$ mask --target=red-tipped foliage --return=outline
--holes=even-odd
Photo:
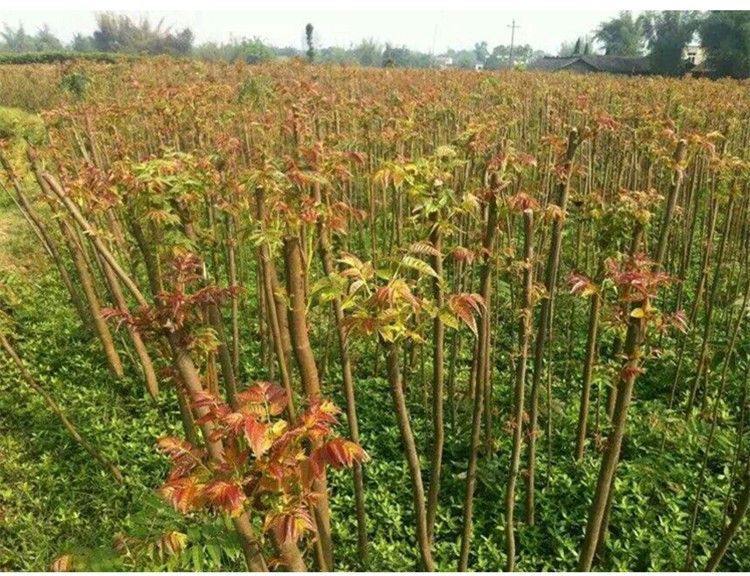
[[[221,458],[213,457],[183,440],[170,437],[159,440],[158,448],[172,459],[170,476],[159,492],[178,510],[186,513],[206,507],[235,516],[241,513],[249,503],[262,503],[266,529],[277,528],[285,540],[295,541],[315,528],[310,515],[310,507],[318,496],[313,489],[313,480],[325,472],[326,465],[341,469],[368,458],[362,447],[346,439],[331,437],[337,421],[338,408],[324,399],[313,402],[291,423],[281,418],[288,401],[285,391],[277,385],[269,382],[258,382],[237,395],[239,406],[233,410],[221,399],[205,391],[193,395],[193,406],[206,412],[197,422],[212,425],[212,440],[221,440],[224,449]]]

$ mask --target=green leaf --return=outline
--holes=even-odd
[[[631,317],[638,318],[642,318],[645,316],[645,312],[642,308],[638,307],[638,308],[633,309],[630,314]]]
[[[221,568],[221,550],[218,545],[211,543],[213,544],[207,544],[206,547],[207,552],[215,566]]]
[[[199,572],[203,572],[203,560],[202,551],[199,546],[194,546],[191,550],[191,554],[192,564],[194,571]]]
[[[402,258],[401,265],[416,270],[422,274],[430,276],[435,278],[439,278],[439,276],[431,266],[427,263],[419,259],[409,255],[406,255]]]
[[[458,318],[448,310],[442,310],[439,315],[440,320],[442,321],[444,325],[450,328],[454,329],[458,329],[460,325]]]

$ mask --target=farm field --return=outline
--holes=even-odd
[[[750,570],[750,431],[750,93],[747,81],[534,73],[383,69],[314,65],[295,60],[253,66],[161,58],[0,66],[0,570],[66,570],[607,571]]]

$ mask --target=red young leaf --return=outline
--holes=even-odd
[[[191,477],[179,478],[170,481],[162,487],[161,492],[162,496],[166,498],[175,509],[182,512],[187,512],[197,507],[201,504],[205,485],[197,481],[194,477],[190,476]]]
[[[269,448],[269,444],[266,439],[266,433],[269,427],[267,424],[258,421],[252,416],[247,416],[244,423],[244,433],[246,438],[252,449],[255,456],[258,457],[262,456],[267,450]]]
[[[285,410],[288,403],[288,397],[285,389],[277,384],[265,381],[260,381],[238,394],[239,401],[256,414],[265,414],[266,408],[270,416],[276,416],[280,414]]]
[[[323,470],[325,464],[329,464],[338,469],[346,467],[351,467],[355,461],[366,461],[368,457],[367,453],[356,443],[346,439],[338,437],[333,439],[316,449],[310,459],[314,471],[318,476]]]
[[[268,526],[273,528],[278,531],[284,543],[296,543],[305,532],[314,531],[315,529],[312,519],[308,511],[301,508],[290,513],[279,515],[272,517]]]
[[[189,453],[193,450],[193,446],[185,440],[176,437],[169,436],[163,437],[156,441],[159,450],[173,458]]]
[[[484,307],[484,301],[480,294],[476,294],[463,293],[449,296],[448,300],[448,304],[451,310],[471,329],[476,337],[478,333],[475,314],[481,314]]]
[[[174,479],[183,477],[190,472],[201,462],[203,455],[203,450],[193,447],[188,441],[173,437],[163,437],[156,442],[159,449],[170,457],[172,461],[172,468],[170,472],[170,478]]]
[[[460,246],[455,248],[452,252],[452,256],[455,261],[460,262],[466,262],[470,265],[473,261],[475,256],[474,252],[464,247]]]
[[[208,502],[217,507],[227,511],[233,516],[239,515],[243,509],[243,503],[245,499],[245,495],[240,485],[234,482],[222,480],[216,480],[205,488],[204,493]]]

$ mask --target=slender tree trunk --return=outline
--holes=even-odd
[[[272,341],[282,384],[286,391],[289,401],[287,408],[290,419],[294,420],[295,410],[294,394],[291,382],[289,359],[285,348],[282,333],[280,314],[275,302],[273,283],[272,279],[277,274],[271,265],[271,256],[270,251],[266,243],[261,243],[259,248],[260,280],[263,284],[262,288],[265,299],[268,323],[270,328]],[[265,203],[263,190],[259,187],[256,191],[256,217],[261,224],[265,218]],[[286,318],[285,312],[282,317]]]
[[[604,554],[606,537],[608,530],[610,516],[614,495],[614,478],[610,483],[606,497],[598,534],[595,553],[600,556]],[[629,248],[629,253],[632,257],[638,253],[644,238],[644,226],[637,221]],[[610,390],[608,413],[610,421],[614,428],[615,415],[617,408],[617,397],[620,390],[618,386],[612,386]],[[659,267],[657,263],[653,263],[653,268],[655,271]],[[629,357],[626,350],[625,354],[626,362]],[[641,340],[639,339],[638,344],[639,351],[641,344]],[[628,370],[627,366],[624,370]]]
[[[719,247],[713,276],[706,303],[703,333],[694,382],[691,387],[686,407],[686,417],[690,415],[697,395],[700,389],[707,366],[709,342],[713,326],[712,323],[714,308],[717,298],[718,289],[722,276],[722,268],[732,219],[734,199],[730,196],[726,208],[726,215]]]
[[[473,506],[479,446],[481,439],[481,428],[484,399],[484,389],[486,385],[487,367],[489,363],[491,302],[492,259],[491,255],[494,249],[498,223],[497,190],[497,182],[493,182],[492,193],[488,204],[486,225],[483,242],[483,260],[480,275],[480,294],[483,298],[485,307],[483,312],[477,341],[474,365],[474,374],[472,422],[463,508],[463,520],[460,555],[458,567],[458,571],[465,571],[467,567],[472,535],[473,515]]]
[[[673,219],[676,205],[684,177],[683,163],[684,163],[687,151],[687,142],[682,138],[678,143],[673,157],[674,163],[674,170],[672,182],[668,195],[659,238],[655,254],[654,261],[658,268],[663,264],[666,252],[669,237],[670,225]]]
[[[437,510],[442,467],[444,440],[444,348],[445,328],[439,314],[433,319],[433,369],[432,404],[433,436],[430,481],[427,502],[427,528],[430,541],[434,539],[434,527]],[[434,305],[439,309],[443,308],[444,300],[442,285],[443,280],[442,245],[439,217],[439,213],[435,212],[431,220],[432,228],[430,237],[433,247],[439,252],[432,257],[432,266],[438,276],[432,280],[432,286]]]
[[[115,377],[122,378],[124,374],[122,363],[119,355],[115,347],[113,338],[110,329],[103,317],[99,298],[96,292],[95,281],[87,262],[82,253],[82,247],[78,244],[68,223],[61,219],[60,223],[61,231],[66,242],[82,287],[92,320],[106,357],[110,370]]]
[[[299,238],[295,235],[287,235],[284,239],[284,257],[286,266],[288,289],[291,305],[288,315],[291,339],[300,375],[308,400],[314,401],[321,399],[321,389],[317,367],[310,343],[306,317],[305,278],[305,268]],[[324,475],[314,481],[314,489],[319,494],[318,502],[314,508],[318,532],[323,551],[324,564],[320,567],[328,571],[333,571],[333,548],[331,534],[327,483]]]
[[[237,258],[237,241],[235,234],[234,216],[228,214],[226,218],[227,237],[227,250],[229,286],[234,290],[239,289]],[[232,348],[232,364],[233,372],[236,378],[240,378],[240,340],[239,317],[239,308],[240,298],[239,294],[233,293],[231,303]]]
[[[745,313],[750,297],[750,279],[747,280],[739,315],[734,325],[724,361],[718,389],[714,401],[711,413],[711,422],[698,478],[697,488],[695,493],[688,533],[685,570],[690,571],[693,567],[693,541],[706,475],[708,464],[717,426],[719,422],[719,410],[726,385],[728,370],[731,359],[734,354],[738,336],[743,323]]]
[[[140,334],[134,326],[128,324],[127,329],[139,360],[144,377],[147,390],[152,399],[156,400],[159,395],[159,389],[157,376],[149,353],[143,340]],[[114,301],[118,308],[124,312],[128,312],[128,305],[122,292],[118,279],[107,263],[99,257],[100,263],[107,283]]]
[[[614,487],[614,477],[619,460],[619,456],[634,384],[640,369],[641,344],[645,328],[645,321],[643,317],[637,318],[628,313],[627,328],[624,346],[625,364],[619,373],[617,386],[611,392],[614,403],[611,419],[612,430],[607,440],[607,445],[602,461],[593,504],[590,512],[583,545],[579,558],[579,571],[589,571],[596,551],[603,549],[607,531]],[[643,225],[636,221],[628,253],[633,257],[638,251],[643,235]],[[628,307],[628,312],[636,308],[646,309],[647,299],[643,298],[633,303]]]
[[[233,368],[232,359],[227,343],[226,336],[224,332],[222,316],[217,304],[213,302],[209,302],[207,306],[208,318],[208,323],[216,333],[219,343],[217,353],[225,388],[227,398],[230,405],[235,409],[238,407],[236,379]]]
[[[598,289],[595,293],[591,295],[587,339],[582,381],[581,397],[578,421],[575,458],[580,461],[583,457],[587,432],[587,427],[591,390],[591,386],[593,371],[596,360],[596,355],[598,340],[599,313],[601,305],[601,295]]]
[[[607,446],[602,461],[593,502],[589,516],[583,545],[579,557],[577,571],[590,571],[599,540],[608,501],[618,462],[634,385],[640,366],[640,344],[643,319],[630,316],[624,349],[627,358],[627,362],[620,376],[617,388],[617,397],[613,419],[613,429],[608,439]],[[640,302],[633,307],[643,307],[644,302]]]
[[[151,293],[154,298],[163,290],[162,282],[159,264],[157,256],[149,244],[144,231],[139,221],[137,216],[133,215],[130,219],[130,227],[138,248],[143,256]]]
[[[359,428],[351,363],[348,338],[343,322],[344,314],[340,297],[335,297],[332,303],[339,345],[343,388],[346,404],[347,419],[351,441],[360,444]],[[364,491],[364,482],[361,462],[355,461],[352,467],[357,520],[358,552],[363,565],[367,567],[367,551],[368,547]],[[319,248],[324,271],[327,276],[335,274],[328,231],[322,221],[318,222]],[[321,202],[320,190],[316,187],[316,201]]]
[[[569,134],[566,152],[563,161],[566,171],[565,177],[557,186],[556,206],[563,212],[554,220],[544,286],[549,296],[542,301],[534,349],[533,375],[530,396],[529,438],[527,450],[528,465],[526,483],[526,523],[533,527],[535,521],[535,483],[539,385],[542,377],[546,339],[550,329],[550,321],[557,281],[561,253],[563,220],[568,201],[572,163],[579,141],[577,129],[573,129]]]
[[[409,469],[417,524],[416,533],[422,566],[427,571],[434,571],[430,540],[428,533],[424,491],[418,454],[414,437],[410,423],[410,418],[407,407],[399,365],[399,350],[396,344],[382,341],[385,351],[388,376],[394,407],[403,447]]]
[[[709,221],[699,273],[699,279],[695,290],[693,304],[689,318],[691,323],[695,323],[703,296],[709,271],[711,257],[713,250],[713,244],[719,208],[719,203],[716,190],[712,190],[712,196],[713,196],[709,213]]]
[[[530,209],[523,212],[524,226],[524,279],[522,307],[519,319],[519,347],[514,390],[512,426],[513,432],[513,441],[508,479],[506,489],[505,507],[506,511],[505,531],[506,535],[506,572],[512,572],[515,568],[515,551],[514,512],[516,496],[515,492],[517,479],[519,472],[522,440],[525,386],[532,311],[533,269],[533,213]]]

